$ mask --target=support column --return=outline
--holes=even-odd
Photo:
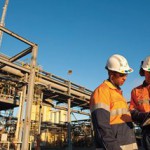
[[[28,87],[27,100],[26,107],[25,116],[24,129],[23,136],[22,149],[20,150],[28,150],[29,146],[30,135],[31,119],[31,112],[33,100],[34,90],[35,75],[36,63],[37,51],[38,47],[35,45],[32,50],[32,53],[30,73]]]

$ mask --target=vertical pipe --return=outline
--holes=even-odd
[[[71,134],[71,100],[69,97],[68,102],[68,113],[67,117],[68,127],[68,150],[72,150],[72,142],[71,137],[72,139]],[[68,94],[70,95],[71,84],[70,80],[69,82],[68,85],[69,83]]]
[[[42,123],[41,118],[42,120],[41,116],[42,117],[41,113],[42,113],[41,109],[42,111],[42,102],[43,98],[43,94],[42,92],[40,99],[39,113],[39,124],[38,133],[40,136],[41,132],[41,121]]]
[[[17,123],[17,125],[15,135],[15,140],[17,143],[20,141],[18,141],[19,137],[20,126],[21,118],[21,112],[22,106],[21,108],[23,100],[23,96],[21,95],[23,95],[21,91],[19,94],[20,94],[20,101],[18,113],[17,118],[18,118]],[[17,145],[17,150],[20,150],[19,144],[18,143]]]
[[[37,49],[39,48],[35,45],[32,50],[31,66],[30,71],[29,81],[28,88],[27,99],[26,108],[25,117],[24,128],[23,137],[22,150],[28,150],[29,146],[30,131],[31,123],[31,112],[33,99],[34,91],[35,74],[36,65]]]
[[[21,111],[20,112],[20,116],[19,129],[18,138],[18,142],[21,143],[22,138],[23,126],[23,121],[24,109],[24,105],[26,97],[26,92],[27,88],[26,84],[23,88],[22,93],[23,91],[22,96],[22,102],[20,106]],[[25,82],[27,82],[28,76],[27,72],[25,75]],[[17,150],[20,150],[20,144],[17,145],[19,145],[17,148]]]
[[[15,140],[17,140],[18,141],[19,129],[20,120],[21,116],[21,107],[23,99],[22,94],[22,92],[19,93],[20,100],[18,113],[17,118],[18,118],[17,123],[17,125],[15,135]]]
[[[68,150],[72,150],[72,146],[71,133],[71,114],[70,116],[71,112],[71,108],[70,110],[71,104],[71,99],[68,99],[68,120],[67,118],[68,126]]]

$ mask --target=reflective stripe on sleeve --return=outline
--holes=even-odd
[[[115,116],[125,114],[129,114],[129,110],[126,108],[120,108],[118,109],[117,109],[110,111],[110,116]]]
[[[138,103],[140,105],[144,104],[148,104],[149,105],[150,104],[150,100],[138,100],[137,104]]]
[[[131,143],[133,144],[129,144],[120,146],[122,149],[123,150],[138,150],[137,144],[135,143]]]
[[[89,109],[91,109],[91,113],[92,112],[97,109],[100,108],[102,108],[110,112],[110,107],[107,105],[103,103],[98,103],[94,105]]]

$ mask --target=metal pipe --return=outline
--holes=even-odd
[[[68,141],[67,139],[68,143],[68,150],[72,150],[72,143],[71,130],[71,100],[69,97],[68,102],[68,109],[67,116],[68,130]],[[70,93],[71,91],[71,83],[69,80],[68,85],[68,95],[72,94]]]
[[[28,150],[29,144],[30,129],[31,123],[31,112],[33,100],[34,90],[35,74],[36,61],[37,57],[37,53],[38,47],[36,46],[34,46],[32,50],[31,68],[30,72],[29,81],[28,88],[27,99],[26,110],[24,126],[23,137],[22,150]]]
[[[19,108],[17,116],[18,120],[17,118],[17,125],[15,133],[15,141],[18,141],[19,133],[19,125],[20,127],[19,123],[20,125],[21,112],[21,108],[23,100],[22,93],[21,91],[19,94],[20,99],[19,102]]]
[[[54,82],[50,81],[40,78],[38,78],[38,83],[42,83],[46,86],[48,87],[49,86],[52,88],[56,88],[64,92],[67,92],[68,90],[67,84],[66,86],[64,86]],[[79,97],[79,96],[85,99],[90,99],[90,95],[85,94],[82,92],[77,91],[72,89],[70,89],[70,94],[72,94]],[[88,101],[86,100],[82,100],[86,102]]]
[[[0,62],[5,64],[9,66],[24,72],[29,73],[30,73],[30,70],[21,66],[17,65],[6,60],[0,59]],[[30,69],[31,69],[31,68],[30,67]]]
[[[22,105],[23,101],[23,95],[21,91],[20,94],[20,99],[19,103],[20,101],[19,108],[17,118],[18,118],[17,123],[15,134],[15,141],[19,142],[19,139],[18,141],[19,137],[20,126],[21,118],[21,111],[22,107],[23,103]],[[20,150],[20,147],[17,143],[17,150]]]
[[[4,66],[6,67],[1,68],[1,70],[11,73],[18,76],[23,77],[24,75],[21,71],[8,66]]]
[[[2,70],[9,72],[18,76],[22,76],[21,77],[25,75],[21,72],[24,71],[28,73],[30,73],[30,70],[21,66],[19,66],[10,62],[9,62],[5,60],[0,59],[0,62],[4,63],[8,65],[9,65],[2,68]],[[49,85],[52,89],[53,88],[60,90],[64,92],[67,92],[68,91],[68,87],[67,83],[65,87],[65,85],[58,82],[53,81],[55,80],[51,81],[50,77],[49,79],[43,79],[39,77],[35,79],[38,80],[36,83],[41,83],[48,87]],[[78,89],[78,91],[71,88],[70,90],[70,94],[83,98],[85,98],[82,100],[88,103],[88,99],[90,99],[90,95],[79,91]],[[10,68],[9,66],[10,66],[12,66]]]
[[[37,79],[36,77],[37,83],[41,83],[47,86],[48,87],[60,90],[61,91],[67,93],[68,91],[68,85],[66,81],[66,80],[59,78],[59,80],[51,78],[52,77],[49,77],[42,75],[39,73],[37,73],[38,78],[37,76]],[[2,70],[7,71],[11,73],[22,77],[23,76],[25,75],[21,72],[25,72],[30,73],[30,68],[26,68],[22,66],[17,65],[13,63],[6,61],[8,60],[0,59],[0,62],[5,63],[3,64],[9,65],[2,68]],[[90,91],[86,92],[85,90],[79,88],[81,87],[76,85],[78,87],[74,88],[74,86],[75,84],[70,82],[71,84],[70,94],[73,96],[81,97],[82,99],[82,101],[84,101],[88,103],[88,101],[90,98]],[[55,77],[54,74],[53,76]],[[35,71],[37,72],[37,70]]]
[[[24,103],[26,98],[26,94],[27,86],[26,84],[23,88],[22,93],[23,91],[22,98],[22,102],[20,107],[21,107],[20,115],[21,113],[20,118],[20,126],[19,133],[18,142],[21,142],[22,138],[23,130],[23,122],[24,108]],[[25,78],[24,76],[25,80],[25,82],[27,82],[28,76],[28,74],[25,74]],[[17,150],[20,150],[20,145],[19,145]]]
[[[42,103],[43,97],[43,93],[41,93],[40,101],[39,112],[39,121],[38,134],[42,133],[41,132],[41,127],[42,115],[41,116],[42,112]]]
[[[46,87],[51,86],[49,87],[54,88],[60,90],[64,92],[67,92],[68,90],[67,84],[66,86],[65,86],[57,83],[53,81],[52,83],[52,81],[48,81],[48,80],[37,77],[39,78],[35,79],[39,81],[35,83],[44,84]],[[29,73],[30,71],[29,69],[25,68],[24,68],[20,66],[16,67],[18,66],[14,64],[14,65],[11,64],[13,63],[10,63],[10,66],[16,66],[14,67],[19,68],[17,69],[7,66],[3,67],[1,70],[14,74],[18,76],[22,77],[25,75],[19,70],[21,70],[25,71]],[[78,97],[85,98],[82,100],[88,103],[88,99],[90,99],[90,95],[88,94],[82,93],[84,92],[77,91],[73,89],[70,89],[70,94],[71,94]],[[2,61],[0,58],[0,62]],[[7,62],[6,60],[5,62]]]
[[[72,150],[72,143],[71,130],[71,99],[68,99],[68,112],[67,116],[68,130],[68,141],[67,139],[68,143],[68,150]]]

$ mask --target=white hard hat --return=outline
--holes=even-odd
[[[150,71],[150,56],[146,57],[144,61],[142,66],[143,70],[148,71]]]
[[[129,67],[128,63],[126,59],[127,58],[125,58],[122,56],[118,54],[114,54],[116,55],[113,55],[107,60],[106,69],[114,71],[121,73],[126,73],[124,74],[129,73],[133,72],[133,69]]]

